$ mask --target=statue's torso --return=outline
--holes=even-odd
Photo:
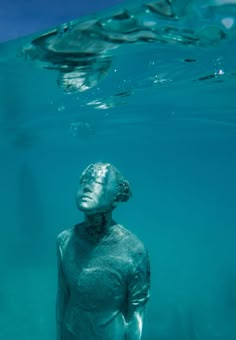
[[[62,233],[59,237],[61,241],[62,266],[66,282],[70,292],[69,300],[67,305],[64,323],[65,327],[80,340],[123,340],[125,329],[125,313],[127,306],[127,289],[134,264],[134,258],[133,253],[136,247],[140,248],[140,244],[137,238],[131,233],[121,226],[117,225],[111,228],[110,232],[96,243],[88,241],[80,232],[80,225],[77,226]]]

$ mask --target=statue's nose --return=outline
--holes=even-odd
[[[83,188],[83,192],[85,193],[90,192],[92,192],[92,189],[90,184],[88,183],[86,183]]]

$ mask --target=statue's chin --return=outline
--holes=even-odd
[[[81,202],[83,203],[80,203],[78,207],[80,211],[84,212],[85,213],[87,214],[85,215],[93,215],[104,211],[100,211],[97,207],[94,207],[90,205],[86,202]]]
[[[83,204],[78,207],[80,211],[84,212],[87,215],[105,214],[106,214],[112,211],[112,208],[111,207],[107,208],[109,207],[99,207],[101,208],[90,207],[84,204]]]
[[[78,206],[79,210],[83,211],[87,211],[87,212],[91,211],[91,212],[95,210],[90,207],[89,206],[88,204],[84,203],[83,203]]]

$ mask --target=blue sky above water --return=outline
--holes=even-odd
[[[52,1],[44,0],[2,0],[0,7],[0,41],[5,41],[29,34],[55,26],[69,20],[93,13],[120,3],[125,1],[121,0],[90,0],[86,1],[82,0],[50,0]]]

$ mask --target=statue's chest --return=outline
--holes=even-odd
[[[122,274],[122,275],[126,275],[129,269],[130,265],[129,257],[125,249],[120,248],[119,244],[115,243],[107,244],[108,243],[103,244],[103,243],[95,246],[82,241],[78,242],[69,243],[63,253],[62,263],[64,272],[69,285],[73,285],[78,279],[82,275],[92,276],[93,274],[97,274],[98,270],[102,271],[105,274],[106,271],[113,272],[111,271],[116,271]]]
[[[85,242],[72,242],[64,249],[63,256],[63,269],[67,280],[70,285],[74,283],[72,282],[77,279],[86,268],[92,268],[97,266],[102,259],[100,258],[105,255],[105,251],[97,251],[96,247],[85,243]]]
[[[97,307],[107,302],[110,307],[118,306],[123,298],[127,285],[127,280],[129,268],[129,262],[126,254],[121,252],[121,249],[115,245],[110,246],[106,245],[100,245],[96,247],[89,246],[82,242],[78,244],[75,243],[70,245],[65,251],[63,257],[63,267],[67,281],[74,299],[74,301],[79,301],[84,306],[89,309],[94,308],[94,302]]]

